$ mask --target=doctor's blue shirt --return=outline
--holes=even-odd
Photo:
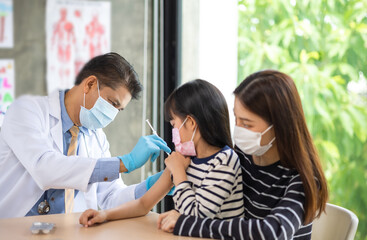
[[[119,174],[120,160],[116,157],[111,157],[109,158],[102,158],[98,159],[89,181],[91,183],[106,181],[112,181],[118,178]],[[49,214],[65,213],[64,204],[64,189],[48,189],[41,197],[26,215],[27,216],[39,215],[38,210],[38,206],[42,201],[47,200],[50,206],[50,210]],[[61,114],[63,137],[63,154],[66,155],[70,144],[71,138],[71,133],[68,131],[74,124],[70,118],[66,110],[64,99],[65,99],[65,94],[68,90],[64,91],[60,91],[60,98]],[[82,126],[79,127],[77,155],[78,155],[79,151],[79,147],[80,139],[84,134],[89,136],[96,133]],[[137,185],[135,189],[135,198],[141,197],[147,190],[145,180],[143,182]],[[75,197],[77,194],[79,190],[75,190]]]

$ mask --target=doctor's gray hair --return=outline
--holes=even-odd
[[[125,86],[132,96],[133,99],[139,99],[139,94],[142,90],[142,86],[139,81],[139,77],[130,63],[125,59],[117,53],[112,52],[105,54],[93,58],[88,62],[84,66],[79,73],[76,78],[75,85],[78,85],[86,78],[93,75],[97,77],[101,88],[107,86],[115,90],[119,87]]]

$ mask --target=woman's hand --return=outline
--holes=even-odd
[[[85,210],[82,214],[79,219],[79,223],[83,225],[85,227],[91,226],[96,223],[101,223],[106,221],[107,219],[107,214],[103,211],[99,211],[91,209]]]
[[[191,161],[190,157],[185,157],[181,154],[177,152],[172,152],[165,160],[166,167],[167,167],[173,176],[173,179],[176,186],[180,183],[187,180],[186,171]]]
[[[159,215],[158,220],[158,229],[162,229],[163,231],[172,233],[176,224],[177,221],[180,215],[176,210],[173,210],[166,212]]]

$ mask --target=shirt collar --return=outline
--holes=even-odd
[[[199,164],[206,163],[210,160],[215,158],[215,156],[221,152],[225,151],[229,149],[230,149],[230,147],[226,145],[222,148],[222,149],[210,156],[203,158],[197,158],[196,156],[192,157],[191,156],[191,160],[196,164]]]
[[[65,95],[66,93],[69,89],[65,90],[61,90],[60,93],[60,99],[61,113],[62,125],[62,129],[63,133],[66,133],[74,124],[70,118],[66,110],[65,103]],[[89,136],[91,135],[92,131],[93,130],[90,130],[85,127],[81,126],[80,128],[79,126],[80,131]]]
[[[82,133],[86,135],[89,136],[94,132],[96,131],[92,130],[91,130],[83,126],[80,126],[79,128],[81,132],[84,132]]]

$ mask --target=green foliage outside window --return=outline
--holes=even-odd
[[[242,81],[247,75],[256,71],[269,68],[279,70],[288,74],[295,80],[301,97],[308,125],[322,160],[328,183],[330,197],[329,202],[352,210],[359,217],[359,223],[356,239],[367,239],[367,106],[367,85],[366,81],[367,71],[367,0],[360,1],[334,0],[240,0],[238,4],[239,13],[238,82]]]

